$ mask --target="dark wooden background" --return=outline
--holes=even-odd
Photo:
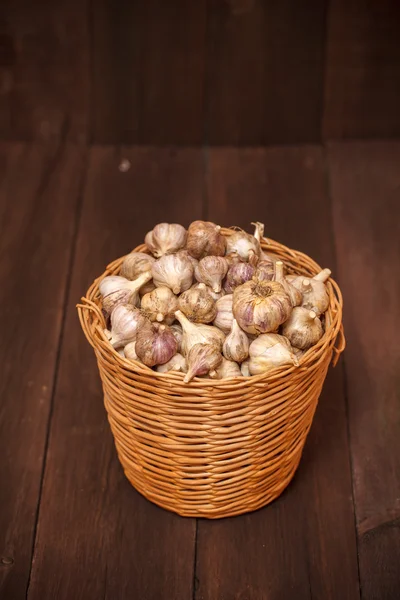
[[[388,137],[400,135],[400,3],[396,0],[104,0],[2,0],[0,23],[0,139],[16,140],[49,139],[60,136],[75,142],[194,145],[256,145],[313,142],[329,139]]]

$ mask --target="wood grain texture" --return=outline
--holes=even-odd
[[[400,26],[400,6],[397,0],[381,0],[377,2],[365,2],[361,0],[331,0],[329,9],[326,45],[324,114],[323,131],[324,138],[394,137],[400,134],[400,114],[398,108],[400,104],[400,45],[398,41],[398,34]]]
[[[92,350],[83,336],[76,314],[75,303],[108,262],[125,253],[142,241],[146,232],[157,222],[168,220],[187,224],[197,215],[201,215],[203,203],[203,168],[201,151],[195,150],[114,149],[94,147],[92,151],[74,265],[57,386],[32,574],[29,599],[85,600],[132,598],[188,600],[192,594],[195,537],[195,520],[180,518],[148,502],[133,489],[125,478],[117,457],[103,404],[101,386]],[[122,159],[129,161],[130,169],[124,173],[118,169]]]
[[[2,316],[0,343],[0,457],[0,598],[17,600],[25,598],[30,569],[47,433],[67,279],[78,199],[85,158],[83,151],[67,146],[63,148],[34,146],[23,144],[9,144],[1,146],[0,223],[0,311]]]
[[[393,521],[386,523],[379,528],[369,531],[362,536],[359,545],[359,551],[361,574],[362,597],[367,600],[371,600],[383,598],[389,600],[397,600],[400,588],[400,571],[399,567],[400,553],[400,520],[398,519]]]
[[[190,2],[179,0],[172,3],[156,0],[115,3],[111,0],[103,0],[92,12],[93,25],[92,138],[95,142],[117,142],[163,145],[168,144],[200,144],[203,136],[204,74],[206,14],[205,0]]]
[[[396,556],[398,565],[400,560],[399,547],[395,539],[398,528],[377,530],[376,535],[364,537],[366,533],[400,517],[400,406],[399,383],[400,350],[395,322],[400,310],[400,284],[397,276],[400,251],[399,199],[400,183],[400,142],[360,143],[332,144],[329,148],[331,187],[333,200],[338,267],[344,297],[349,299],[344,315],[348,344],[345,354],[349,405],[349,419],[357,525],[361,538],[360,563],[361,585],[372,577],[394,591],[398,582],[386,569],[384,556],[376,563],[372,575],[371,568],[377,547],[386,548],[389,564]]]
[[[42,1],[34,4],[26,0],[5,0],[2,4],[2,17],[0,21],[0,46],[1,50],[0,67],[0,135],[3,139],[31,140],[35,139],[48,140],[67,136],[71,141],[86,142],[89,89],[89,46],[86,2],[76,0]]]
[[[340,365],[329,373],[297,475],[285,493],[271,505],[255,513],[218,522],[199,521],[197,552],[197,600],[232,599],[247,600],[294,598],[354,599],[359,597],[356,547],[342,370]],[[215,149],[210,151],[207,176],[208,202],[208,218],[225,225],[235,224],[248,228],[250,221],[260,220],[266,223],[266,235],[310,254],[324,266],[335,267],[331,217],[322,151],[313,145],[299,148],[261,149]]]
[[[277,2],[258,0],[209,0],[209,18],[207,56],[207,102],[206,123],[207,141],[211,144],[257,145],[278,143],[319,141],[321,133],[320,128],[322,109],[325,2],[314,0],[298,3],[287,1]]]

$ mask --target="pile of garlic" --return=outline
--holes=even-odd
[[[195,221],[186,229],[178,224],[160,223],[146,235],[145,242],[149,252],[133,252],[124,258],[119,276],[107,276],[99,283],[103,311],[111,328],[104,331],[110,343],[125,359],[137,361],[160,372],[179,371],[184,373],[184,381],[189,383],[195,376],[220,379],[261,374],[283,365],[298,366],[300,356],[320,339],[324,333],[323,316],[329,305],[329,297],[325,284],[331,272],[326,268],[313,278],[285,274],[283,262],[262,251],[260,244],[264,231],[263,223],[255,223],[254,235],[237,230],[228,238],[221,234],[220,227],[211,222]]]

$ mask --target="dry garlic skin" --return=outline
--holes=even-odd
[[[298,359],[294,353],[289,342],[285,337],[278,334],[262,334],[250,344],[249,353],[250,356],[248,366],[251,375],[257,375],[268,372],[276,368],[287,365],[293,365],[298,366]]]
[[[191,223],[188,230],[187,243],[186,249],[191,256],[198,260],[207,256],[224,256],[226,248],[226,238],[220,233],[221,227],[211,222],[207,222],[198,220]]]
[[[215,319],[217,312],[215,302],[207,290],[205,284],[199,284],[199,287],[192,287],[188,290],[182,293],[179,297],[179,309],[192,321],[198,323],[209,323]]]
[[[174,254],[164,255],[153,264],[152,269],[152,273],[154,284],[158,287],[164,286],[168,287],[177,295],[190,288],[193,282],[193,278],[194,270],[191,261],[182,254]]]
[[[233,295],[233,314],[239,325],[246,332],[252,334],[268,333],[274,331],[289,318],[292,310],[292,306],[290,298],[280,283],[272,281],[261,281],[254,279],[235,289]]]
[[[164,255],[176,252],[184,247],[186,243],[187,233],[184,227],[178,224],[160,223],[154,227],[152,231],[148,232],[145,238],[145,243],[155,257],[159,258]]]
[[[140,274],[147,272],[151,272],[152,266],[156,259],[152,256],[142,252],[132,252],[126,256],[121,266],[120,275],[124,277],[129,280],[133,280],[137,278]]]

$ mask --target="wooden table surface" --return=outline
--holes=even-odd
[[[400,598],[400,350],[398,320],[400,316],[400,142],[343,142],[324,146],[253,148],[165,148],[96,146],[89,148],[67,144],[0,143],[0,458],[0,596],[2,600],[126,600],[271,600],[336,599],[394,600]],[[312,255],[322,266],[330,266],[344,293],[347,348],[337,367],[329,372],[299,469],[292,483],[277,501],[254,514],[214,521],[181,518],[149,503],[130,486],[119,464],[106,418],[94,356],[79,327],[75,304],[108,262],[135,247],[156,222],[167,221],[187,224],[198,217],[247,228],[252,220],[265,221],[266,235]],[[120,170],[121,160],[129,161],[127,171]]]

